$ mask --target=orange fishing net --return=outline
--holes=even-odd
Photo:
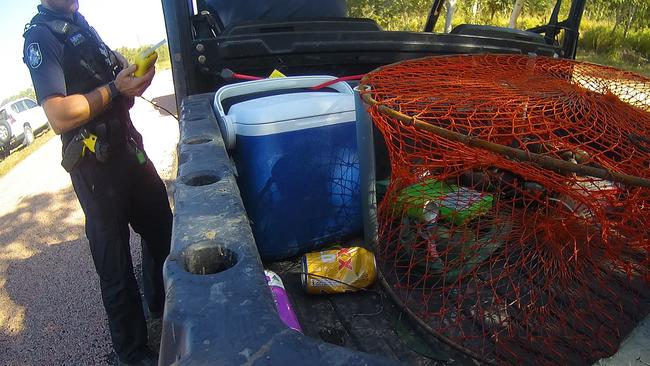
[[[395,297],[432,332],[482,359],[503,364],[588,364],[615,353],[624,337],[650,312],[650,91],[650,80],[635,74],[601,66],[565,60],[515,55],[439,56],[385,66],[365,76],[361,86],[372,119],[384,137],[392,164],[390,182],[379,206],[378,264]]]

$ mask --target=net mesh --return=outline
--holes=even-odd
[[[371,116],[386,141],[391,167],[391,178],[378,210],[379,240],[377,251],[378,266],[397,298],[431,330],[485,359],[507,364],[586,364],[615,353],[621,341],[650,310],[650,231],[650,108],[650,80],[634,74],[602,66],[565,60],[515,55],[439,56],[385,66],[367,75],[360,85]]]

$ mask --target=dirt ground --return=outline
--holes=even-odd
[[[51,140],[0,179],[0,365],[112,365],[116,360],[111,345],[100,294],[98,277],[95,272],[84,231],[84,217],[71,186],[69,176],[60,165],[61,143],[58,137]],[[175,119],[143,100],[137,99],[131,113],[136,128],[142,133],[148,155],[156,166],[161,177],[168,182],[172,179],[176,146],[178,139],[178,125]],[[152,85],[144,96],[175,112],[172,77],[170,70],[157,73]],[[139,237],[132,232],[131,240],[135,269],[139,272],[141,267]]]

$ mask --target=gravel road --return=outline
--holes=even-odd
[[[0,180],[0,365],[112,365],[116,359],[111,347],[105,314],[102,306],[98,280],[84,233],[84,217],[72,189],[69,176],[60,165],[61,143],[59,138],[54,138],[18,165]],[[165,181],[173,180],[175,151],[178,138],[178,125],[176,120],[141,99],[137,99],[131,113],[135,126],[143,134],[146,151]],[[157,74],[145,97],[175,112],[171,71],[167,70]],[[140,271],[139,237],[132,232],[131,242],[135,268]]]

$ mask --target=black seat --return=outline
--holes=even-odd
[[[242,35],[263,34],[289,32],[329,32],[352,31],[382,31],[381,27],[372,19],[354,18],[314,18],[308,19],[301,19],[273,22],[260,21],[241,23],[228,28],[222,33],[222,37],[226,37]]]
[[[450,33],[453,34],[485,37],[506,39],[538,43],[545,43],[545,40],[543,36],[539,34],[527,31],[515,29],[484,25],[462,24],[455,27]]]

